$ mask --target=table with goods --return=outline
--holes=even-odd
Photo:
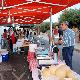
[[[60,60],[60,57],[59,50],[56,45],[53,47],[53,52],[50,51],[49,48],[45,48],[45,46],[41,46],[40,44],[40,46],[37,44],[31,43],[30,42],[29,47],[28,53],[27,60],[29,64],[29,68],[32,74],[32,76],[33,80],[80,80],[80,75],[75,72],[68,67],[65,63],[65,62]]]
[[[13,44],[13,53],[19,52],[17,53],[19,53],[23,51],[24,53],[24,49],[28,49],[29,45],[31,42],[26,38],[27,39],[23,38],[22,39],[18,39],[16,43],[17,44]],[[22,49],[23,49],[23,50],[22,51]]]

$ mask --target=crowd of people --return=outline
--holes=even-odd
[[[55,40],[54,44],[58,45],[62,45],[62,53],[63,59],[66,63],[69,67],[70,65],[71,70],[72,68],[72,59],[75,43],[75,37],[76,33],[73,29],[69,29],[68,25],[69,27],[69,23],[66,21],[64,21],[64,23],[63,21],[58,29],[58,26],[55,27],[52,32],[53,32],[53,38],[57,36],[58,34],[59,38],[58,40]],[[18,39],[22,37],[23,39],[23,37],[29,39],[30,40],[34,39],[32,38],[35,37],[36,33],[34,31],[34,35],[33,32],[29,29],[23,29],[22,32],[20,28],[19,30],[17,29],[18,30],[11,28],[7,29],[9,30],[4,29],[3,37],[4,45],[3,43],[3,48],[6,48],[12,51],[13,49],[13,44],[15,44],[17,40]],[[48,37],[44,39],[47,39],[48,38],[50,41],[50,37],[51,38],[49,33],[47,31],[44,37],[46,37],[46,36]]]
[[[18,30],[11,28],[7,29],[9,30],[4,29],[4,32],[2,36],[3,36],[3,43],[2,48],[5,48],[12,51],[13,49],[13,44],[16,44],[17,40],[24,37],[24,38],[28,38],[30,40],[31,39],[33,35],[32,36],[32,31],[28,30],[30,29],[25,30],[27,29],[20,30],[22,29],[16,29]],[[35,31],[34,34],[35,35],[36,35]]]

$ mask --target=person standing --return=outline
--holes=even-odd
[[[11,31],[11,39],[13,44],[17,43],[16,42],[15,35],[13,29]]]
[[[75,32],[73,30],[68,28],[69,24],[67,21],[65,21],[61,23],[61,27],[63,31],[63,37],[62,41],[57,42],[59,43],[63,43],[63,47],[62,52],[63,60],[65,61],[66,65],[68,65],[72,70],[72,58],[75,44]]]
[[[7,31],[8,30],[4,29],[3,37],[3,41],[4,43],[3,48],[7,48]]]
[[[53,34],[56,35],[58,35],[58,26],[56,26],[53,30]]]
[[[58,31],[59,35],[60,39],[63,35],[63,31],[60,27],[59,29]]]
[[[31,31],[29,35],[28,34],[28,38],[31,42],[33,40],[33,36]]]
[[[27,30],[23,29],[23,34],[26,39],[26,31]]]
[[[78,44],[80,41],[80,29],[79,32],[79,37]]]
[[[19,32],[19,39],[23,38],[22,37],[22,32],[20,28],[18,34]]]
[[[27,29],[26,37],[28,38],[29,34],[29,30]]]
[[[10,35],[8,35],[8,49],[9,51],[13,51],[13,45]]]

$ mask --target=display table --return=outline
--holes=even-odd
[[[16,42],[16,44],[13,45],[13,52],[25,52],[25,53],[28,53],[29,45],[30,44],[30,41],[27,40],[27,39],[18,39],[18,41]],[[24,49],[22,50],[22,49]],[[23,51],[24,50],[24,51]]]
[[[27,59],[29,63],[29,68],[32,73],[33,80],[62,80],[62,79],[59,79],[59,77],[56,76],[56,75],[60,76],[61,75],[62,76],[62,74],[61,74],[57,72],[56,75],[53,75],[53,76],[50,75],[49,77],[46,78],[46,77],[43,77],[43,75],[42,72],[44,68],[47,68],[47,71],[50,66],[55,66],[56,67],[58,66],[58,69],[61,69],[61,68],[59,68],[62,64],[66,64],[60,60],[58,61],[58,64],[55,65],[55,61],[54,60],[52,60],[52,58],[50,56],[47,55],[45,56],[42,55],[42,56],[41,55],[37,55],[37,53],[36,52],[33,53],[33,52],[30,52],[30,51],[28,52],[28,57]],[[65,76],[63,80],[80,80],[80,75],[73,71],[70,68],[66,67],[65,70],[62,71],[62,70],[58,70],[61,71],[61,73],[63,72],[63,76],[65,72],[65,70],[68,71],[69,70],[71,71],[71,75],[69,74],[70,76],[67,77]],[[72,77],[70,77],[71,75],[75,75],[73,77],[77,79],[72,79]],[[46,75],[49,75],[49,73],[45,73]],[[37,56],[35,57],[35,56]],[[46,65],[44,66],[44,65]],[[66,65],[65,65],[66,66]],[[49,71],[48,71],[49,72]],[[67,72],[66,72],[67,73]],[[60,74],[60,75],[59,75]],[[65,74],[66,75],[66,74]],[[74,77],[75,76],[75,77]]]
[[[30,43],[31,42],[26,39],[18,39],[17,43],[16,41],[16,46],[19,47],[24,47],[29,46]]]

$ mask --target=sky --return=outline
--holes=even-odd
[[[52,15],[52,21],[53,23],[58,22],[58,19],[62,13],[62,11],[59,12],[59,13]],[[80,3],[78,4],[77,4],[67,8],[67,9],[71,9],[69,8],[74,9],[79,9],[80,7]],[[50,20],[50,18],[49,18],[44,21],[45,22],[49,22]]]

